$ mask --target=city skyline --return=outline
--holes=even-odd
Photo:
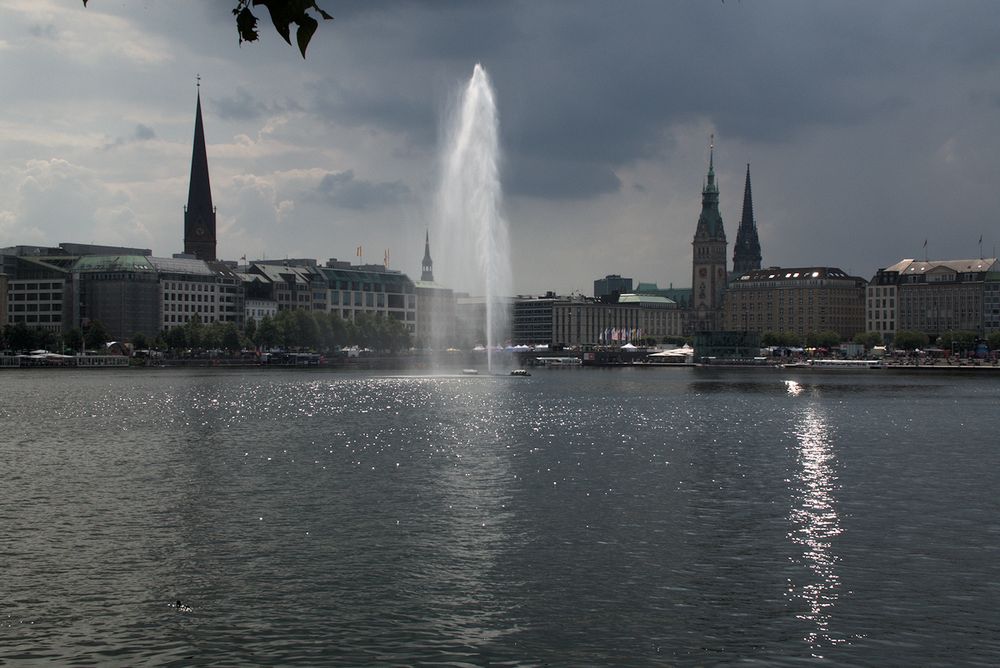
[[[390,248],[393,268],[418,277],[427,228],[434,246],[433,200],[439,133],[450,100],[478,60],[492,73],[500,108],[507,215],[512,227],[515,293],[588,292],[593,279],[613,272],[666,286],[689,284],[691,247],[708,159],[708,136],[716,133],[715,163],[725,232],[733,240],[740,220],[746,162],[750,162],[764,265],[830,265],[864,278],[904,257],[939,257],[972,257],[992,254],[997,226],[990,221],[1000,197],[992,186],[1000,140],[990,131],[1000,96],[998,58],[989,44],[1000,8],[977,2],[959,13],[925,2],[802,8],[792,4],[615,5],[481,6],[410,3],[338,3],[326,8],[338,19],[320,26],[305,61],[266,26],[260,43],[239,47],[227,4],[121,5],[93,1],[87,9],[64,3],[1,1],[0,51],[10,63],[0,75],[11,97],[0,120],[4,182],[0,189],[0,246],[72,242],[148,247],[162,257],[181,250],[191,145],[196,73],[200,75],[213,194],[218,211],[219,257],[337,257],[356,261],[355,248],[365,247],[364,262],[379,263]]]

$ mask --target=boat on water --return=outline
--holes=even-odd
[[[535,364],[540,366],[553,367],[570,367],[582,365],[582,361],[579,357],[562,356],[554,357],[539,357],[535,358]]]
[[[880,369],[884,366],[881,360],[853,360],[831,359],[811,359],[809,360],[781,365],[785,368],[805,368],[818,369],[841,370],[874,369]]]
[[[531,375],[526,369],[516,369],[511,371],[509,375],[512,376],[523,377],[527,377]]]
[[[462,370],[462,374],[465,375],[478,375],[479,371],[476,369],[467,368]]]

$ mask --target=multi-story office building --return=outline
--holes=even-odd
[[[1000,269],[995,258],[953,260],[921,260],[905,259],[887,268],[878,270],[868,288],[866,300],[866,323],[870,331],[879,331],[888,342],[898,331],[918,331],[936,337],[947,331],[972,331],[982,336],[1000,326],[1000,287],[996,286],[997,273]]]
[[[988,335],[995,332],[1000,332],[1000,272],[988,272],[985,278],[984,285],[983,308],[983,325],[984,335]]]
[[[550,345],[553,341],[553,317],[554,305],[561,300],[552,291],[538,297],[528,296],[519,296],[512,301],[512,342],[521,345]],[[595,281],[595,292],[597,289],[596,285],[600,281]]]
[[[594,297],[599,299],[633,292],[633,278],[624,278],[618,274],[613,274],[594,281]]]
[[[92,321],[99,321],[113,340],[127,340],[140,333],[148,337],[155,337],[165,325],[161,325],[162,302],[160,275],[148,256],[136,255],[90,255],[81,257],[73,264],[71,271],[71,312],[69,327],[85,327]]]
[[[23,324],[28,327],[46,330],[57,334],[63,332],[69,317],[68,311],[71,303],[67,298],[69,267],[76,259],[67,255],[60,249],[18,246],[0,250],[0,256],[7,279],[6,289],[7,313],[4,324]]]
[[[732,283],[727,290],[724,309],[725,329],[730,331],[765,332],[793,332],[802,336],[810,332],[835,331],[845,341],[865,329],[865,287],[867,282],[862,278],[848,275],[839,268],[823,267],[781,268],[773,267],[745,273]]]
[[[344,319],[353,320],[362,312],[395,319],[403,322],[410,333],[415,333],[417,325],[417,297],[413,281],[400,271],[387,269],[381,265],[367,265],[353,266],[348,263],[331,259],[326,265],[317,269],[319,277],[327,296],[327,310],[339,313]]]
[[[659,340],[667,336],[676,336],[681,334],[681,316],[675,303],[663,297],[631,294],[621,295],[617,304],[609,304],[582,297],[558,299],[552,302],[552,344],[571,346],[622,343],[642,339],[653,338]]]
[[[7,324],[8,298],[8,278],[6,274],[0,273],[0,328]]]
[[[242,280],[235,272],[222,263],[186,258],[161,258],[149,257],[149,261],[158,274],[162,317],[162,331],[191,322],[195,314],[202,323],[229,322],[242,327],[244,319]]]

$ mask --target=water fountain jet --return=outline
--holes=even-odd
[[[454,113],[448,124],[437,203],[437,237],[445,251],[441,274],[444,283],[457,289],[483,295],[485,306],[484,334],[486,342],[488,368],[493,371],[493,351],[508,338],[508,307],[504,300],[512,290],[508,225],[502,213],[502,191],[499,174],[500,154],[498,138],[499,128],[495,96],[486,71],[479,63],[475,65],[472,76],[462,92]]]

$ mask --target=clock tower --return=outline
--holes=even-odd
[[[717,330],[721,325],[722,300],[728,277],[727,266],[727,242],[719,209],[719,191],[715,181],[714,166],[714,139],[713,135],[707,179],[702,195],[702,208],[693,242],[693,266],[690,331],[695,332]]]
[[[192,255],[202,260],[212,261],[216,260],[216,211],[212,202],[209,174],[200,100],[200,80],[199,80],[192,159],[188,200],[184,215],[184,253]]]

